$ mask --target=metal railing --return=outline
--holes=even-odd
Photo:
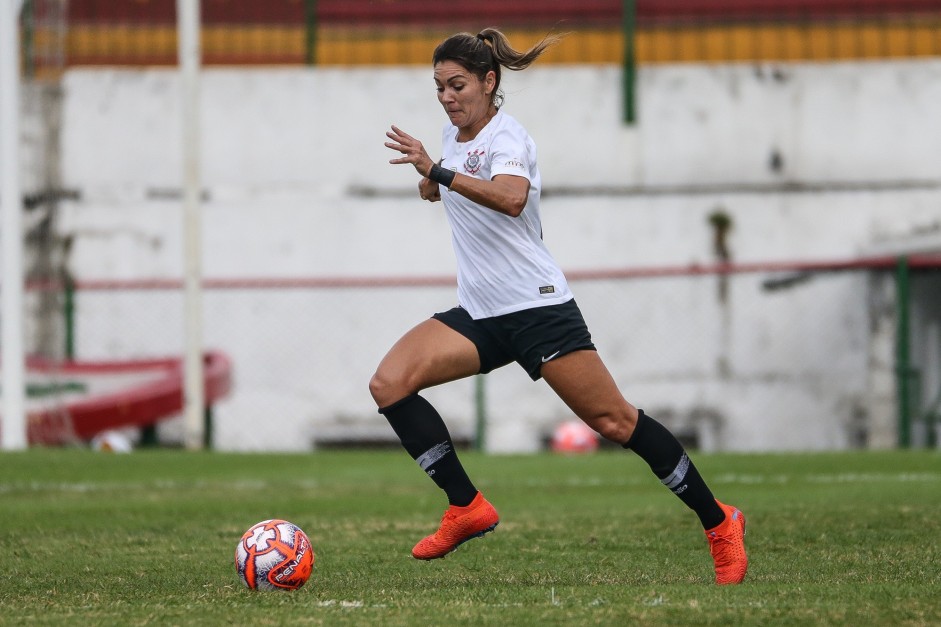
[[[941,370],[941,364],[925,363],[925,326],[941,324],[929,300],[941,280],[941,257],[901,258],[890,257],[834,262],[762,263],[586,270],[567,273],[597,339],[607,355],[620,355],[609,362],[675,429],[694,442],[723,427],[718,415],[729,408],[702,404],[704,389],[713,400],[733,398],[745,386],[762,417],[790,411],[795,398],[820,405],[822,419],[845,427],[849,446],[871,446],[880,428],[882,445],[888,444],[886,432],[893,432],[896,446],[938,446],[938,390],[929,390],[925,372]],[[317,437],[352,441],[373,439],[387,432],[371,410],[365,385],[383,350],[418,318],[452,302],[455,278],[448,276],[334,277],[228,279],[204,281],[206,344],[231,356],[234,374],[234,402],[221,412],[227,425],[218,445],[232,447],[233,430],[249,429],[263,416],[305,415]],[[162,358],[182,350],[181,321],[182,282],[174,279],[84,280],[63,284],[31,284],[29,294],[57,292],[68,309],[61,316],[32,321],[32,338],[38,335],[38,323],[53,327],[66,344],[60,360],[80,360]],[[455,419],[456,435],[475,442],[485,438],[487,396],[479,379],[471,386],[446,386],[444,405]],[[867,404],[873,377],[895,382],[895,402],[878,411]],[[896,353],[872,356],[886,340],[872,337],[873,315],[888,315]],[[894,303],[867,313],[876,280],[894,283]],[[871,371],[874,363],[888,363],[885,371]],[[684,395],[701,399],[687,407]],[[519,394],[532,394],[528,381]],[[387,303],[379,313],[374,302]]]

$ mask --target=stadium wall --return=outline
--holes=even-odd
[[[505,76],[506,110],[524,122],[538,143],[545,190],[543,206],[546,240],[565,270],[710,264],[717,260],[710,217],[720,211],[732,219],[728,250],[732,262],[846,259],[888,240],[939,228],[941,120],[934,112],[941,97],[941,61],[818,64],[671,66],[642,68],[639,78],[639,124],[632,129],[621,124],[621,71],[615,66],[539,67]],[[412,169],[389,166],[383,133],[391,122],[421,138],[434,156],[444,122],[427,68],[291,69],[207,69],[202,85],[205,275],[216,278],[448,276],[454,268],[446,222],[437,207],[418,202]],[[680,425],[693,419],[698,444],[710,450],[842,449],[858,444],[852,435],[861,412],[868,422],[867,446],[889,446],[895,443],[888,327],[873,337],[869,280],[859,274],[778,294],[771,315],[750,316],[763,276],[741,279],[727,303],[717,303],[715,284],[576,282],[575,290],[602,353],[631,401]],[[326,433],[388,433],[367,395],[366,382],[385,350],[409,326],[454,302],[453,287],[352,291],[341,299],[301,299],[292,307],[289,290],[271,291],[247,308],[225,295],[207,303],[206,343],[233,357],[234,394],[216,407],[216,445],[225,449],[307,449]],[[60,159],[63,185],[78,196],[61,204],[57,228],[70,242],[68,268],[78,280],[180,277],[182,271],[178,84],[173,70],[75,69],[64,75]],[[78,357],[88,359],[136,357],[182,351],[179,301],[130,291],[117,302],[95,293],[79,299]],[[568,411],[548,390],[512,367],[488,377],[489,449],[496,451],[531,450]],[[474,432],[473,383],[464,382],[429,392],[459,435]],[[679,337],[702,345],[694,361],[678,364],[663,357],[662,344]],[[702,327],[686,329],[690,310],[709,309]]]

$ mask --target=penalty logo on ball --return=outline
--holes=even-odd
[[[244,533],[236,548],[235,555],[236,570],[241,581],[249,588],[255,590],[296,590],[305,584],[310,577],[315,559],[315,555],[308,537],[297,525],[282,519],[270,519],[255,524]]]

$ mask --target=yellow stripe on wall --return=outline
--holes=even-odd
[[[636,34],[636,55],[639,63],[754,61],[833,60],[941,56],[941,20],[928,23],[888,25],[883,24],[777,25],[649,28]],[[316,62],[324,66],[429,64],[434,46],[452,32],[348,29],[331,29],[318,32]],[[71,28],[66,37],[66,64],[125,65],[176,63],[176,32],[174,27],[89,26]],[[204,26],[202,34],[203,55],[208,63],[291,64],[305,62],[305,28],[290,26]],[[593,63],[622,63],[623,43],[620,29],[571,31],[560,43],[545,54],[544,62],[566,64]],[[517,48],[527,47],[541,38],[543,31],[506,30]],[[54,44],[54,34],[37,30],[34,35],[34,48]]]

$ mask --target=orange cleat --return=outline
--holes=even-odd
[[[742,582],[746,575],[748,560],[744,545],[745,527],[745,516],[739,509],[716,501],[726,514],[726,519],[714,528],[704,531],[710,545],[710,551],[715,563],[716,583],[719,585],[738,584]]]
[[[499,517],[494,507],[478,492],[473,501],[465,507],[451,505],[444,514],[439,529],[433,534],[422,539],[412,550],[412,554],[416,559],[427,560],[442,558],[467,541],[493,531],[499,522]]]

